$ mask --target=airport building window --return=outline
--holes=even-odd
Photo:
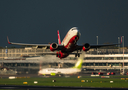
[[[20,63],[17,63],[17,66],[21,66]]]
[[[124,66],[128,66],[128,63],[124,63]]]
[[[30,65],[30,66],[34,66],[32,62]]]
[[[117,60],[117,57],[114,57],[114,60]]]
[[[124,59],[128,59],[128,57],[124,57]]]
[[[103,63],[103,66],[106,66],[106,63]]]
[[[119,66],[119,63],[115,63],[114,66]]]
[[[21,63],[21,66],[24,66],[24,63]]]
[[[90,66],[90,63],[86,63],[86,66]]]
[[[102,63],[99,63],[99,66],[102,66]]]
[[[86,66],[86,63],[83,63],[82,66]]]
[[[117,57],[117,61],[118,60],[124,59],[121,57]]]
[[[110,64],[114,66],[116,64],[114,63]]]
[[[26,64],[27,68],[29,65],[27,62]]]
[[[92,63],[90,63],[90,66],[94,66],[94,64]]]
[[[9,64],[8,63],[4,63],[4,66],[9,66]]]
[[[95,63],[95,66],[99,66],[99,63]]]
[[[111,66],[111,63],[108,63],[108,66]]]

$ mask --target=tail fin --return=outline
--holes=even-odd
[[[61,44],[60,33],[59,35],[59,30],[57,31],[58,35],[58,44]]]
[[[78,59],[78,60],[73,68],[76,68],[81,69],[84,57],[85,53],[83,51],[81,55]]]

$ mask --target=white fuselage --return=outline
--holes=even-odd
[[[78,29],[76,28],[78,27],[74,27],[70,29],[63,40],[61,44],[65,46],[67,46],[69,44],[76,44],[76,43],[80,36],[81,35]],[[76,42],[71,42],[75,40],[76,38]]]
[[[82,71],[80,70],[82,69],[72,68],[45,68],[47,69],[42,69],[37,73],[41,75],[54,73],[57,74],[75,74]]]

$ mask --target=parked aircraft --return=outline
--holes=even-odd
[[[7,39],[9,44],[20,45],[33,47],[37,48],[41,48],[46,47],[46,49],[50,49],[52,51],[58,51],[55,53],[54,54],[61,59],[66,57],[70,54],[75,54],[75,57],[80,56],[80,53],[78,53],[78,50],[82,51],[80,50],[82,50],[86,52],[87,51],[92,48],[97,48],[106,46],[110,46],[119,45],[119,43],[117,44],[111,44],[95,45],[91,45],[88,43],[86,43],[82,45],[78,45],[77,42],[79,39],[81,34],[80,33],[77,27],[74,27],[70,29],[63,40],[62,43],[61,43],[59,31],[57,31],[58,33],[58,45],[57,43],[45,44],[32,44],[20,43],[10,42],[7,36]],[[73,51],[77,51],[77,53],[72,53]],[[121,41],[122,43],[122,38]],[[53,54],[52,52],[51,54]]]

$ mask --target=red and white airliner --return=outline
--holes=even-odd
[[[111,44],[95,45],[91,45],[88,43],[86,43],[82,45],[77,45],[77,41],[79,40],[81,34],[80,33],[77,27],[74,27],[70,29],[65,37],[62,42],[62,44],[60,38],[59,31],[57,31],[58,35],[58,45],[57,43],[45,44],[34,44],[18,43],[10,42],[7,36],[7,39],[9,44],[20,45],[25,46],[29,46],[33,47],[40,48],[46,47],[46,49],[50,49],[52,51],[58,51],[54,54],[57,54],[55,55],[61,59],[66,57],[70,54],[75,54],[76,58],[78,56],[79,58],[80,54],[78,53],[78,49],[79,50],[87,51],[92,48],[97,48],[106,46],[110,46],[119,45],[119,43],[117,44]],[[73,51],[77,51],[77,53],[72,53]],[[120,45],[122,43],[122,39],[121,37],[121,41]]]

